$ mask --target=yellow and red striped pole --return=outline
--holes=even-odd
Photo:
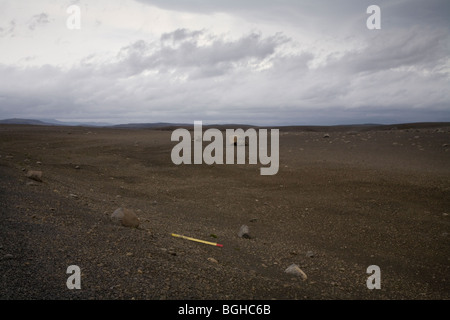
[[[175,237],[182,238],[187,240],[194,241],[202,243],[219,247],[223,247],[223,245],[221,244],[211,242],[198,239],[190,237],[184,236],[185,235],[180,235],[172,233],[172,236]]]

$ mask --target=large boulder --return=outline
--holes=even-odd
[[[126,227],[136,228],[138,227],[140,223],[139,219],[133,210],[125,208],[119,208],[115,210],[111,216],[111,220],[115,223]]]

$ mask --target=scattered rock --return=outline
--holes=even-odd
[[[36,164],[38,165],[42,165],[42,162],[41,161],[37,161]]]
[[[30,179],[40,182],[42,182],[42,171],[37,171],[31,170],[27,172],[26,176]]]
[[[70,197],[73,198],[77,199],[78,197],[78,195],[74,194],[69,194]]]
[[[285,274],[286,273],[294,275],[299,276],[303,279],[303,281],[307,280],[307,276],[296,264],[292,264],[285,270]]]
[[[28,186],[39,186],[39,183],[38,183],[34,181],[30,181],[25,184]]]
[[[314,257],[314,252],[310,251],[307,251],[306,253],[306,257],[310,258]]]
[[[215,259],[211,257],[210,256],[207,260],[213,263],[219,264],[217,263],[219,262]]]
[[[173,256],[177,256],[177,253],[173,250],[175,249],[170,249],[166,252],[169,252],[167,253]]]
[[[247,225],[242,225],[239,230],[238,235],[240,238],[244,238],[249,239],[251,238],[249,234],[249,229]]]
[[[111,220],[115,223],[127,227],[137,228],[139,225],[139,220],[136,214],[132,210],[124,208],[119,208],[115,210],[111,216]]]
[[[258,218],[253,218],[249,220],[249,221],[253,223],[258,221]]]
[[[12,254],[5,254],[3,257],[4,261],[5,260],[13,259],[14,258]]]
[[[81,169],[79,165],[78,165],[74,167],[76,168],[74,169]]]
[[[324,134],[323,138],[330,138],[330,136],[327,132],[326,134]]]

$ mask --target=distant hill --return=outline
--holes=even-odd
[[[14,118],[8,119],[0,120],[0,124],[10,124],[31,125],[54,126],[83,126],[94,127],[111,126],[111,123],[93,122],[65,122],[53,119],[42,119],[38,120],[34,119],[29,119]]]
[[[125,124],[111,125],[107,127],[118,128],[128,128],[126,129],[135,128],[162,128],[178,126],[187,126],[191,125],[192,127],[192,124],[183,124],[165,123],[128,123],[130,124]]]
[[[0,120],[0,124],[14,124],[33,125],[53,125],[39,120],[27,119],[12,118],[14,119],[8,119]]]
[[[123,129],[146,129],[169,130],[174,130],[181,127],[189,130],[193,130],[195,124],[191,123],[167,123],[163,122],[151,123],[142,123],[114,124],[98,122],[65,122],[52,119],[26,119],[14,118],[8,119],[0,120],[0,124],[30,125],[43,126],[72,126],[99,127]],[[283,131],[321,132],[324,131],[330,132],[349,131],[391,130],[419,129],[445,127],[450,127],[450,122],[426,122],[422,123],[413,123],[393,124],[385,125],[381,124],[333,125],[329,126],[321,125],[316,125],[264,126],[261,128],[277,128]],[[220,130],[241,128],[245,130],[249,128],[259,128],[259,126],[244,124],[214,124],[208,125],[204,124],[202,129],[212,128],[216,128]]]

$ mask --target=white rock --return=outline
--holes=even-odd
[[[307,276],[296,264],[292,264],[285,270],[285,274],[286,273],[294,275],[299,276],[303,279],[303,281],[307,280]]]
[[[246,239],[250,238],[249,231],[249,229],[247,225],[242,225],[238,233],[238,236],[242,238],[248,238]]]

